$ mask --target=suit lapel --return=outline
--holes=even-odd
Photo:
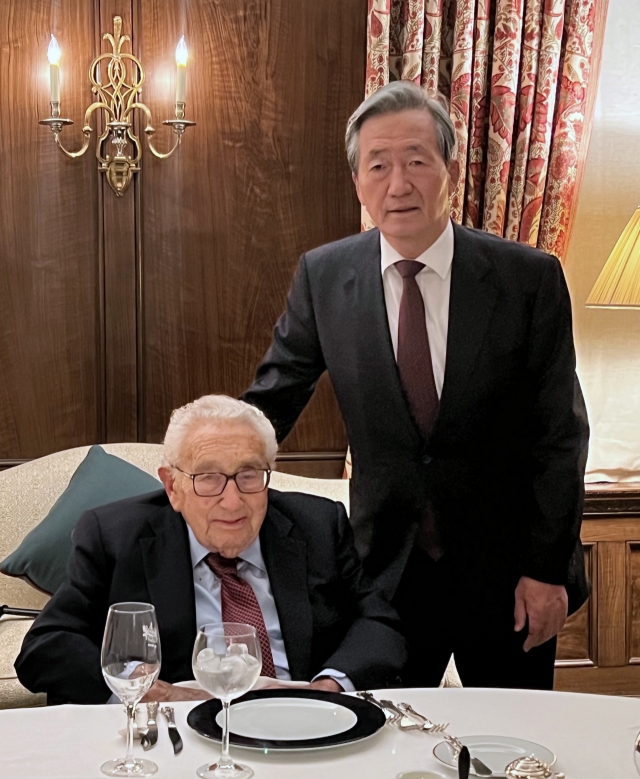
[[[172,681],[192,678],[191,655],[196,635],[196,615],[192,565],[185,522],[168,504],[148,522],[153,534],[140,539],[143,566],[150,598],[156,609],[156,614],[162,640],[163,666],[166,673],[163,678],[172,677]]]
[[[456,406],[464,393],[472,373],[496,303],[497,291],[491,280],[490,266],[487,259],[479,250],[471,232],[454,224],[454,255],[452,267],[445,374],[439,412],[432,435],[437,434],[438,429],[446,420],[447,415],[456,413]]]
[[[313,635],[313,618],[308,589],[306,544],[290,536],[293,525],[287,518],[270,504],[260,534],[261,550],[265,562],[282,632],[291,678],[301,680],[307,679],[310,671],[311,646]]]

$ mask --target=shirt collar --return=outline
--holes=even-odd
[[[445,279],[450,270],[453,258],[454,248],[454,234],[452,222],[448,220],[447,225],[439,237],[428,249],[415,259],[437,273],[441,279]],[[381,260],[381,270],[382,274],[397,261],[406,259],[391,246],[380,232]]]
[[[254,566],[260,570],[266,573],[266,568],[261,551],[260,539],[258,535],[255,540],[244,550],[238,556],[238,558]],[[211,551],[199,543],[188,523],[186,523],[188,532],[192,567],[194,568],[203,561],[206,557]]]

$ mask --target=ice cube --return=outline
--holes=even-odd
[[[244,686],[247,672],[247,664],[244,655],[233,655],[222,658],[220,665],[221,670],[225,671],[225,676],[227,680],[227,684],[231,687]]]
[[[248,655],[248,648],[246,644],[242,643],[237,643],[235,644],[231,644],[228,649],[228,656],[244,656]]]
[[[197,663],[200,670],[207,672],[214,672],[220,669],[221,659],[213,650],[208,648],[203,650],[198,654]]]

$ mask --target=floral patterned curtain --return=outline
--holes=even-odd
[[[460,179],[452,200],[452,216],[457,222],[538,247],[562,259],[566,249],[568,222],[574,197],[580,147],[585,123],[586,97],[592,58],[596,4],[605,0],[369,0],[366,96],[390,80],[409,79],[431,92],[439,91],[447,97],[456,131]]]

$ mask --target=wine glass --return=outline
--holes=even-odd
[[[102,647],[101,663],[103,675],[108,686],[125,704],[127,715],[127,748],[126,757],[109,761],[101,766],[101,771],[109,776],[128,777],[150,776],[157,771],[157,765],[151,761],[136,759],[133,755],[133,723],[137,704],[149,690],[159,674],[161,661],[160,644],[154,605],[144,603],[128,602],[114,604],[109,608]]]
[[[229,754],[229,707],[230,701],[241,696],[251,689],[259,677],[262,665],[261,650],[255,627],[246,624],[222,622],[204,625],[198,633],[195,642],[192,661],[194,675],[201,687],[222,701],[223,709],[223,729],[222,752],[217,763],[211,765],[205,764],[196,771],[202,779],[249,779],[254,773],[249,767],[234,763]]]

